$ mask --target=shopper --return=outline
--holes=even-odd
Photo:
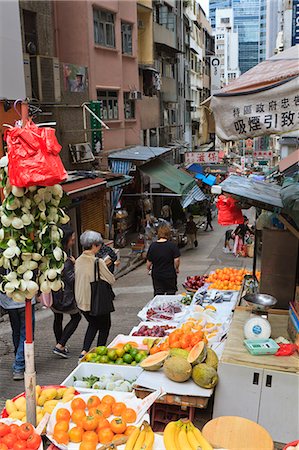
[[[206,214],[206,227],[204,231],[207,231],[208,229],[209,226],[212,232],[213,231],[212,220],[212,213],[210,204],[207,205]]]
[[[51,308],[54,314],[53,328],[56,341],[56,345],[53,349],[53,353],[63,358],[67,358],[70,356],[66,344],[77,328],[81,319],[81,315],[76,303],[74,290],[75,278],[75,261],[74,257],[70,255],[70,251],[75,241],[75,234],[71,227],[65,226],[61,228],[63,232],[62,243],[63,248],[67,255],[67,257],[62,274],[62,280],[64,284],[64,288],[57,292],[52,291],[53,304]],[[71,315],[68,323],[63,328],[63,319],[65,314]]]
[[[0,292],[0,305],[8,314],[12,331],[12,338],[14,347],[15,359],[12,367],[13,373],[13,380],[24,380],[25,363],[24,346],[26,337],[25,326],[25,303],[21,303],[15,302],[4,294]],[[33,330],[34,328],[34,321],[35,317],[34,306],[32,306],[32,314]],[[35,298],[32,299],[32,305],[36,304],[35,303]]]
[[[171,207],[167,204],[166,204],[162,207],[161,212],[161,218],[163,219],[170,224],[172,224],[172,211]]]
[[[170,241],[171,235],[171,231],[169,226],[163,223],[158,230],[158,240],[150,245],[147,255],[147,269],[152,276],[154,291],[154,295],[174,295],[177,290],[177,274],[179,273],[180,259],[180,252],[178,248],[174,243]]]
[[[185,233],[185,234],[187,238],[187,249],[191,249],[195,247],[197,243],[197,228],[195,223],[193,219],[195,218],[191,215],[190,215],[188,220],[186,224]]]
[[[248,225],[249,221],[247,217],[243,216],[244,221],[243,223],[238,225],[234,232],[235,239],[234,248],[233,252],[236,257],[240,255],[242,253],[245,240],[245,237],[247,233],[253,233]]]
[[[235,237],[232,229],[228,229],[225,233],[225,241],[223,249],[224,254],[225,253],[231,253],[232,251],[231,242],[232,240],[234,244],[234,239]]]
[[[101,234],[97,232],[88,230],[83,233],[80,237],[80,242],[83,248],[83,252],[76,261],[75,268],[75,295],[78,306],[88,323],[88,325],[84,340],[83,347],[80,358],[84,356],[89,350],[94,339],[98,332],[97,345],[106,345],[111,325],[111,318],[110,313],[98,316],[93,316],[90,314],[91,308],[91,287],[90,283],[94,281],[95,275],[95,268],[96,254],[100,251],[103,241]],[[99,258],[99,271],[100,279],[106,282],[109,286],[114,297],[111,285],[116,281],[114,277],[103,260]]]

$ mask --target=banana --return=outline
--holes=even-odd
[[[138,428],[136,428],[130,436],[126,444],[125,449],[126,450],[133,450],[136,442],[140,433],[140,429]]]
[[[148,426],[145,426],[146,435],[142,446],[142,450],[152,450],[153,444],[154,444],[154,440],[155,438],[154,433],[150,425],[146,425]]]
[[[134,446],[134,450],[142,450],[143,448],[143,444],[146,436],[146,432],[144,428],[140,433],[136,441]]]
[[[200,446],[199,443],[196,438],[190,425],[187,425],[187,438],[189,443],[192,448],[192,450],[197,450],[199,447]]]
[[[165,427],[163,436],[164,444],[166,450],[180,450],[180,448],[177,444],[175,440],[175,435],[180,428],[177,422],[169,422]]]
[[[198,443],[202,450],[213,450],[213,448],[209,443],[203,436],[201,432],[192,424],[191,423],[191,428]]]
[[[185,423],[181,428],[178,436],[178,440],[180,447],[180,449],[185,450],[193,450],[193,449],[190,445],[187,438],[186,427]]]

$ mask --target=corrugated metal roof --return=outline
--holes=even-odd
[[[155,158],[164,154],[172,150],[172,148],[166,147],[151,147],[138,145],[133,147],[117,151],[109,154],[108,159],[112,160],[116,159],[121,160],[142,161],[146,161]]]
[[[83,179],[75,181],[67,182],[62,184],[63,191],[67,193],[69,196],[73,196],[80,195],[84,192],[89,194],[90,190],[97,189],[106,185],[106,180],[102,178],[95,178],[93,179],[89,178],[85,178],[87,179]]]

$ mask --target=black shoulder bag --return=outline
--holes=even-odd
[[[108,314],[114,311],[114,307],[113,302],[115,296],[112,289],[111,285],[105,281],[100,278],[99,269],[99,261],[96,257],[94,267],[94,281],[90,283],[91,287],[91,305],[90,316],[99,316]]]

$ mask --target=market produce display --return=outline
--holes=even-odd
[[[150,425],[145,421],[144,421],[141,427],[137,427],[131,434],[128,439],[124,450],[152,450],[155,439],[154,433]]]
[[[116,373],[109,375],[103,375],[99,377],[94,375],[90,375],[89,377],[82,377],[82,379],[78,379],[74,376],[74,387],[79,388],[84,388],[93,389],[114,391],[127,392],[131,392],[133,389],[133,385],[136,379],[130,380],[125,379],[120,373]]]
[[[194,426],[192,422],[186,419],[187,420],[179,420],[175,422],[170,422],[166,425],[163,436],[164,444],[166,450],[195,450],[199,449],[204,450],[213,450],[212,446],[209,443],[203,436],[199,429]]]
[[[146,314],[148,320],[158,321],[173,320],[175,316],[175,314],[180,313],[182,310],[181,306],[177,301],[177,304],[173,304],[163,303],[149,308]]]
[[[216,269],[216,271],[208,276],[206,280],[207,283],[210,283],[208,289],[231,290],[240,290],[245,275],[250,275],[253,273],[245,269],[238,269],[230,267],[226,267],[222,269]],[[258,281],[260,278],[260,272],[257,272],[256,274]]]
[[[183,285],[186,289],[191,291],[192,292],[196,292],[197,290],[205,285],[207,281],[207,276],[205,275],[197,275],[193,276],[188,276],[186,279],[186,280]]]
[[[150,354],[154,354],[160,352],[158,351],[163,351],[171,349],[185,349],[187,352],[191,350],[191,348],[199,342],[205,339],[204,333],[200,327],[197,331],[186,331],[182,328],[178,328],[169,334],[169,335],[165,340],[153,345],[150,349]]]
[[[140,336],[159,337],[163,337],[167,335],[167,331],[175,328],[177,327],[166,325],[155,325],[151,326],[146,325],[142,325],[139,329],[132,334],[132,336]]]
[[[120,344],[119,343],[118,348],[109,348],[104,346],[100,346],[93,349],[89,352],[82,358],[82,362],[87,362],[107,364],[112,364],[121,365],[125,364],[134,366],[140,363],[143,359],[147,357],[147,352],[144,350],[138,350],[136,347],[132,346],[137,344],[130,342],[132,343]]]
[[[35,450],[42,449],[42,440],[40,435],[36,432],[34,428],[30,423],[26,422],[22,424],[18,421],[9,423],[9,421],[5,422],[0,422],[0,450],[27,450],[25,449]]]
[[[51,414],[55,407],[59,402],[66,403],[73,399],[76,393],[75,388],[73,387],[42,387],[38,385],[36,387],[36,414],[37,424],[39,424],[45,413]],[[7,417],[13,419],[17,419],[26,422],[26,401],[25,394],[23,394],[12,400],[6,400],[5,408],[2,412],[2,417]]]

